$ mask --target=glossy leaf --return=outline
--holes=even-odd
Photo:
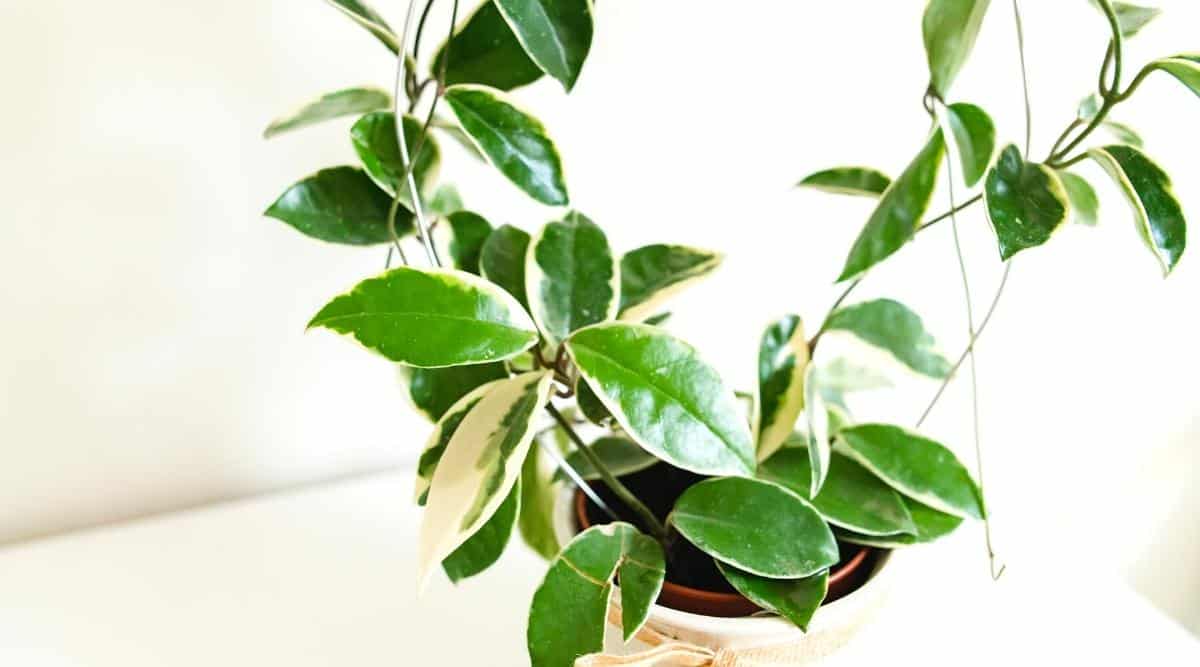
[[[1200,97],[1200,54],[1185,54],[1154,61],[1147,66],[1155,70],[1161,70],[1173,76],[1194,93]]]
[[[724,477],[702,481],[690,487],[678,498],[669,519],[679,533],[700,549],[718,560],[753,574],[774,579],[794,579],[811,576],[835,564],[839,557],[837,545],[829,528],[814,508],[800,496],[776,484],[755,479],[736,477]]]
[[[444,454],[447,446],[465,417],[495,385],[495,381],[479,386],[469,391],[453,403],[439,418],[418,459],[414,492],[414,501],[419,505],[423,506],[427,503],[430,484],[434,473]]]
[[[612,418],[607,409],[585,382],[579,382],[576,387],[576,403],[581,413],[591,422],[597,424],[608,424]]]
[[[1162,10],[1155,8],[1145,7],[1123,2],[1112,2],[1112,7],[1117,18],[1119,28],[1123,38],[1132,38],[1147,25],[1161,14]],[[1097,0],[1091,0],[1091,4],[1099,9],[1100,5]]]
[[[915,534],[870,535],[844,530],[836,531],[838,538],[846,542],[880,548],[891,549],[934,541],[954,531],[963,522],[963,518],[937,511],[910,498],[902,498],[912,518],[916,530]]]
[[[759,465],[759,477],[782,485],[810,500],[819,513],[832,525],[866,535],[916,534],[917,529],[901,495],[857,462],[845,455],[837,452],[833,452],[828,477],[815,498],[811,495],[811,480],[812,468],[808,454],[803,447],[787,447]]]
[[[398,192],[400,201],[412,211],[413,205],[408,185],[404,178],[406,170],[397,139],[394,113],[387,111],[368,113],[358,120],[350,130],[353,146],[368,173],[377,184],[393,196]],[[432,134],[426,134],[424,141],[420,140],[422,132],[422,122],[407,114],[403,119],[405,138],[409,152],[417,155],[413,169],[414,178],[423,201],[432,190],[437,180],[440,169],[440,149]],[[421,149],[416,153],[419,142]]]
[[[614,318],[617,313],[620,284],[619,266],[603,231],[583,215],[571,211],[562,221],[546,224],[527,250],[525,271],[526,293],[534,320],[550,345],[556,345],[578,329]]]
[[[451,233],[450,254],[456,268],[478,275],[480,271],[480,260],[483,246],[493,230],[491,224],[481,216],[469,211],[458,211],[445,217]]]
[[[418,583],[423,587],[429,576],[432,566],[440,562],[478,531],[497,511],[517,481],[534,435],[534,418],[549,398],[552,376],[549,372],[524,374],[496,382],[463,417],[447,443],[432,476],[418,542]]]
[[[1186,225],[1180,205],[1174,194],[1170,178],[1162,169],[1138,149],[1128,146],[1114,145],[1090,150],[1089,154],[1116,182],[1130,203],[1138,230],[1144,242],[1158,260],[1165,275],[1169,274],[1179,261],[1186,246]]]
[[[630,251],[621,257],[621,277],[620,318],[629,321],[641,321],[655,314],[668,299],[705,277],[719,267],[723,258],[720,254],[705,250],[679,245],[653,244]]]
[[[405,372],[408,377],[409,397],[417,410],[433,421],[437,421],[460,399],[476,388],[494,380],[504,378],[508,375],[502,363],[486,363],[439,368],[428,368],[406,367]]]
[[[802,323],[797,315],[788,315],[768,326],[761,336],[758,359],[758,378],[755,423],[757,458],[761,461],[777,451],[790,434],[805,405],[805,378],[809,360],[809,350]]]
[[[487,279],[503,288],[524,306],[528,307],[525,283],[525,266],[527,253],[531,238],[529,234],[506,223],[491,233],[481,249],[480,260],[481,274]]]
[[[810,488],[806,498],[811,498],[817,496],[826,480],[831,466],[831,428],[828,410],[815,377],[814,368],[809,368],[804,382],[805,400],[805,420],[807,427],[807,448],[810,465]]]
[[[926,330],[920,317],[901,303],[888,299],[878,299],[841,308],[832,314],[826,324],[829,331],[845,331],[867,343],[890,352],[896,359],[918,373],[937,378],[945,377],[950,369],[950,363],[936,348],[935,340]]]
[[[532,322],[516,300],[493,284],[461,271],[401,267],[361,282],[350,291],[332,300],[309,323],[308,327],[323,327],[345,334],[352,334],[360,343],[393,361],[419,367],[438,367],[506,360],[531,347],[537,340],[537,332]]]
[[[845,445],[848,454],[881,479],[902,493],[943,512],[980,519],[984,518],[984,510],[978,489],[966,469],[953,453],[941,444],[897,426],[882,424],[860,424],[840,430],[838,440]]]
[[[561,162],[557,149],[538,120],[518,108],[499,91],[476,85],[460,84],[448,88],[444,96],[463,128],[489,160],[511,181],[535,200],[548,205],[567,205],[568,197]]]
[[[1054,171],[1041,164],[1025,161],[1016,146],[1011,145],[1004,149],[995,166],[989,171],[985,188],[985,198],[987,213],[997,237],[1002,260],[1007,260],[1022,250],[1043,245],[1066,220],[1069,203],[1065,188]]]
[[[1067,172],[1059,172],[1059,176],[1063,184],[1070,203],[1073,218],[1075,222],[1095,227],[1098,221],[1098,214],[1099,202],[1096,193],[1090,184],[1083,178],[1075,174]]]
[[[578,657],[602,650],[607,609],[615,575],[620,582],[623,635],[628,641],[644,623],[651,607],[661,588],[665,573],[664,555],[658,543],[625,522],[592,527],[577,535],[553,562],[533,597],[527,629],[527,644],[532,667],[572,667]]]
[[[527,54],[546,73],[559,80],[567,91],[572,89],[579,75],[591,45],[593,34],[592,0],[493,0]]]
[[[372,34],[394,54],[398,54],[400,49],[398,39],[390,27],[380,15],[367,4],[358,0],[325,0],[331,5],[338,9],[349,18]]]
[[[391,242],[391,236],[388,225],[391,197],[376,186],[364,172],[353,167],[343,166],[323,170],[291,186],[265,211],[264,215],[280,220],[308,236],[327,242],[354,245],[368,245]],[[397,235],[403,235],[414,230],[412,214],[400,208],[397,213],[396,228]]]
[[[484,85],[503,90],[508,90],[534,82],[542,76],[542,71],[528,56],[494,3],[489,0],[482,3],[477,10],[458,27],[448,45],[444,43],[436,52],[430,68],[430,73],[437,76],[445,65],[445,85],[472,83]],[[449,60],[444,63],[445,58],[449,47]]]
[[[500,558],[511,537],[518,516],[522,496],[520,478],[490,519],[474,534],[442,561],[442,567],[451,581],[455,583],[483,572]]]
[[[385,91],[370,87],[354,87],[325,94],[293,111],[273,120],[264,131],[263,138],[270,138],[286,132],[319,123],[323,121],[349,115],[360,114],[390,108],[392,104],[392,97]]]
[[[872,197],[880,196],[891,183],[891,179],[878,170],[862,167],[838,167],[813,173],[798,182],[796,187],[808,187],[832,193]]]
[[[521,504],[518,519],[518,528],[524,542],[534,551],[547,560],[553,559],[561,549],[554,525],[555,507],[558,487],[554,479],[552,469],[542,451],[542,443],[538,441],[548,436],[544,435],[537,438],[531,447],[522,468],[521,477]]]
[[[964,103],[955,103],[945,108],[945,123],[949,128],[954,140],[961,166],[962,179],[967,186],[973,186],[984,176],[995,150],[995,126],[989,115],[980,107]]]
[[[927,5],[922,22],[924,42],[930,73],[930,86],[943,99],[971,52],[991,0],[930,0]]]
[[[566,345],[584,380],[631,438],[653,455],[671,464],[704,475],[751,474],[755,466],[754,448],[750,432],[733,395],[713,368],[704,362],[690,345],[658,329],[649,326],[623,323],[607,323],[586,328],[573,334]]]
[[[944,154],[945,146],[940,131],[933,133],[922,150],[901,175],[882,195],[878,204],[853,246],[838,281],[844,281],[858,276],[895,252],[912,237],[929,205]]]
[[[592,451],[612,474],[619,477],[643,470],[656,464],[658,460],[636,444],[626,438],[611,436],[606,436],[598,439],[588,445]],[[583,454],[576,450],[566,458],[570,467],[586,480],[600,479],[600,474]],[[560,469],[555,476],[556,480],[565,481],[569,478]]]
[[[432,215],[442,217],[464,209],[464,206],[460,195],[458,191],[453,185],[447,184],[443,184],[436,189],[428,204],[429,212]]]
[[[718,568],[726,580],[740,593],[754,603],[767,610],[778,614],[801,629],[807,631],[808,625],[817,609],[825,598],[828,588],[829,571],[825,570],[811,576],[799,579],[773,579],[754,575],[718,561]]]

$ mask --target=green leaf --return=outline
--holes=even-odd
[[[1049,240],[1052,235],[1066,221],[1069,202],[1065,188],[1054,171],[1041,164],[1025,161],[1016,146],[1010,145],[1002,152],[996,164],[988,173],[985,189],[985,199],[988,217],[997,236],[1002,260],[1007,260],[1021,250],[1038,246]]]
[[[416,409],[434,421],[438,420],[460,399],[476,388],[491,381],[507,377],[507,373],[502,363],[488,363],[440,368],[426,368],[406,367],[409,387],[409,396]]]
[[[443,43],[434,56],[429,72],[436,76],[441,70],[449,47],[449,60],[445,62],[445,85],[472,83],[484,85],[503,90],[508,90],[534,82],[542,76],[542,71],[527,55],[494,3],[489,0],[484,2],[455,32],[448,45]]]
[[[916,530],[916,534],[869,535],[843,530],[836,531],[838,538],[850,543],[887,549],[899,548],[915,544],[931,542],[952,532],[964,521],[961,517],[937,511],[910,498],[903,498],[904,503],[912,518]]]
[[[326,2],[339,10],[353,21],[371,33],[394,54],[398,54],[400,49],[398,38],[382,17],[368,5],[358,0],[326,0]]]
[[[668,299],[711,273],[721,264],[723,257],[718,253],[680,245],[653,244],[630,251],[621,257],[621,279],[620,318],[629,321],[640,321],[654,314]]]
[[[308,236],[329,242],[352,245],[368,245],[391,242],[391,236],[388,227],[388,218],[392,198],[376,186],[364,172],[353,167],[341,166],[322,170],[290,187],[263,214],[282,221]],[[396,231],[399,236],[414,230],[412,214],[400,208],[397,212]]]
[[[525,266],[528,249],[531,239],[530,235],[522,230],[507,224],[498,228],[491,233],[481,249],[480,260],[481,273],[486,279],[502,287],[528,309],[528,303],[525,284]]]
[[[943,445],[897,426],[884,424],[860,424],[840,430],[837,439],[847,447],[847,453],[885,482],[902,493],[943,512],[982,519],[985,514],[978,488],[961,462]]]
[[[956,103],[946,107],[946,122],[954,139],[962,169],[962,177],[967,186],[974,186],[985,174],[995,150],[995,126],[988,114],[978,106],[964,103]]]
[[[591,45],[593,34],[592,4],[590,0],[493,0],[528,55],[543,71],[560,81],[566,90],[572,90],[579,75]]]
[[[937,378],[945,377],[950,369],[950,362],[936,350],[935,340],[926,330],[920,317],[901,303],[888,299],[878,299],[842,308],[831,314],[826,326],[829,331],[846,331],[867,343],[888,351],[899,361],[918,373]]]
[[[1121,123],[1110,121],[1105,121],[1102,125],[1109,133],[1121,143],[1133,146],[1140,149],[1144,143],[1140,135],[1134,129],[1127,125]]]
[[[682,535],[697,547],[718,560],[759,576],[777,579],[794,579],[811,576],[834,565],[839,559],[838,549],[831,531],[814,508],[800,496],[774,483],[739,477],[724,477],[702,481],[688,488],[677,500],[669,520]]]
[[[361,282],[350,291],[329,302],[309,323],[309,328],[320,326],[345,334],[352,334],[360,343],[393,361],[419,367],[437,367],[498,361],[510,358],[531,347],[538,339],[535,326],[514,298],[494,285],[465,272],[401,267]]]
[[[480,215],[469,211],[458,211],[445,217],[451,231],[450,254],[456,268],[478,275],[480,271],[480,260],[483,246],[493,229],[490,223]]]
[[[878,204],[853,246],[838,282],[858,276],[895,252],[913,236],[930,202],[945,149],[941,131],[933,133],[923,149],[899,177],[882,195]]]
[[[815,372],[818,384],[823,391],[827,389],[834,390],[840,393],[846,393],[892,387],[892,381],[885,375],[873,368],[855,362],[846,357],[838,357],[833,360],[817,367]]]
[[[754,575],[718,561],[718,568],[727,581],[741,594],[759,606],[782,616],[802,630],[807,631],[808,625],[817,609],[824,599],[828,589],[829,572],[825,570],[805,578],[788,580],[774,579]]]
[[[1200,54],[1184,54],[1154,61],[1146,67],[1153,70],[1160,70],[1172,75],[1194,93],[1200,97]]]
[[[659,461],[632,441],[622,437],[606,436],[598,439],[588,445],[592,451],[612,474],[618,477],[638,472],[654,465]],[[567,458],[568,465],[586,480],[600,479],[600,474],[592,465],[589,459],[576,449]],[[569,479],[563,471],[559,470],[555,475],[556,480],[565,482]]]
[[[325,94],[293,111],[273,120],[264,131],[263,138],[270,138],[288,131],[308,126],[339,117],[390,108],[392,104],[392,97],[385,91],[370,87],[354,87]]]
[[[578,382],[576,388],[576,400],[578,408],[588,420],[596,424],[606,424],[612,419],[611,415],[600,400],[585,382]]]
[[[457,117],[462,127],[488,159],[511,181],[535,200],[548,205],[566,205],[569,201],[560,158],[557,149],[538,120],[518,108],[499,91],[476,85],[462,84],[448,87],[444,97]]]
[[[838,167],[813,173],[798,182],[796,187],[808,187],[832,193],[871,197],[876,197],[882,194],[891,183],[891,179],[881,172],[870,168],[860,167]]]
[[[534,419],[548,400],[553,377],[548,371],[520,375],[488,385],[489,389],[465,415],[448,441],[432,475],[418,542],[418,581],[421,588],[427,582],[433,566],[439,563],[480,530],[498,510],[518,480],[534,434]]]
[[[1072,173],[1059,171],[1059,176],[1068,196],[1073,216],[1075,222],[1095,227],[1098,221],[1098,213],[1099,203],[1097,195],[1091,185],[1083,178]]]
[[[1077,108],[1077,118],[1082,121],[1090,121],[1097,115],[1102,104],[1100,96],[1096,93],[1092,93],[1081,100]]]
[[[1144,7],[1122,2],[1113,2],[1112,7],[1117,18],[1120,31],[1123,38],[1132,38],[1147,25],[1161,14],[1162,10],[1155,8]],[[1099,9],[1101,4],[1096,0],[1091,0],[1091,4]]]
[[[522,495],[520,477],[511,491],[490,519],[474,534],[442,561],[442,567],[452,582],[456,583],[484,571],[500,558],[511,537],[519,512]]]
[[[435,216],[447,216],[452,213],[463,210],[464,206],[460,195],[455,186],[448,184],[444,184],[439,186],[433,195],[428,205],[430,213]]]
[[[759,473],[760,478],[778,483],[807,499],[812,498],[811,502],[824,519],[836,527],[867,535],[916,534],[917,529],[901,495],[857,462],[842,453],[833,452],[827,479],[814,499],[811,495],[811,463],[805,448],[789,447],[781,450],[760,465]]]
[[[625,523],[614,523],[590,528],[576,536],[554,561],[533,597],[527,629],[527,644],[532,667],[572,667],[577,657],[603,650],[604,629],[613,576],[619,576],[623,633],[627,641],[641,628],[661,588],[665,573],[665,559],[659,543]]]
[[[414,490],[414,501],[419,505],[423,506],[427,503],[429,487],[434,473],[451,439],[466,416],[495,385],[494,381],[476,387],[465,394],[453,403],[438,419],[434,429],[427,441],[418,460]]]
[[[520,485],[521,489],[521,504],[518,519],[518,528],[523,539],[530,548],[547,560],[553,559],[561,547],[558,541],[554,524],[554,515],[557,493],[557,486],[545,462],[541,446],[531,446],[522,468]]]
[[[831,464],[831,428],[828,408],[825,404],[819,386],[814,377],[815,368],[810,368],[805,379],[805,414],[808,438],[807,443],[808,456],[810,464],[810,484],[809,493],[804,497],[809,498],[817,496],[826,481]]]
[[[643,323],[652,326],[662,326],[672,315],[670,311],[665,311],[646,318]]]
[[[991,0],[930,0],[925,11],[922,24],[924,41],[930,73],[930,86],[943,99],[972,51],[983,19]]]
[[[1169,275],[1181,257],[1186,245],[1186,224],[1181,207],[1173,192],[1170,178],[1161,168],[1138,149],[1128,146],[1113,145],[1090,150],[1089,155],[1109,174],[1122,190],[1131,206],[1137,227],[1142,239],[1158,260],[1165,275]]]
[[[390,194],[398,196],[400,200],[409,210],[413,209],[411,194],[404,178],[406,171],[396,134],[395,115],[389,111],[368,113],[357,121],[351,129],[351,135],[353,146],[368,173],[376,183]],[[423,201],[435,185],[440,169],[440,150],[432,135],[426,134],[416,158],[413,170],[414,178]],[[415,152],[422,133],[422,123],[414,117],[405,115],[403,121],[406,143],[410,153]]]
[[[617,313],[620,281],[619,267],[603,231],[585,216],[571,211],[561,222],[552,222],[544,226],[527,251],[525,271],[526,291],[534,320],[550,345],[556,345],[578,329],[614,318]]]
[[[704,362],[690,345],[651,326],[623,323],[606,323],[579,330],[568,339],[566,345],[582,377],[629,436],[653,455],[675,466],[704,475],[751,474],[755,466],[754,448],[750,432],[733,395],[713,368]]]
[[[800,316],[787,315],[767,327],[761,336],[758,359],[757,408],[754,421],[758,461],[765,459],[775,452],[791,434],[794,426],[805,405],[805,380],[809,359],[809,350]]]

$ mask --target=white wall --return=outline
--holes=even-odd
[[[343,121],[264,143],[258,135],[270,117],[313,94],[356,83],[390,84],[391,63],[383,49],[319,1],[180,3],[121,0],[114,3],[0,2],[0,67],[7,93],[0,109],[1,291],[6,316],[0,349],[0,542],[411,462],[427,428],[407,411],[390,365],[329,333],[303,333],[304,322],[332,294],[382,268],[382,252],[316,244],[259,214],[288,183],[320,167],[353,160]],[[917,2],[852,1],[833,3],[601,2],[596,46],[576,91],[568,98],[547,81],[519,93],[539,113],[562,145],[574,202],[608,229],[620,248],[660,240],[723,248],[730,257],[721,275],[681,302],[676,326],[744,386],[759,329],[769,317],[795,310],[815,324],[836,293],[831,283],[870,204],[788,189],[800,175],[834,164],[862,162],[896,173],[918,147],[927,125],[919,100],[925,81]],[[1046,567],[1081,556],[1124,572],[1159,604],[1200,629],[1199,493],[1189,488],[1200,465],[1195,302],[1200,273],[1191,255],[1165,283],[1134,233],[1127,210],[1095,168],[1084,168],[1102,187],[1104,218],[1097,229],[1070,228],[1046,246],[1019,255],[1007,294],[980,350],[984,434],[1000,554],[1039,554],[1009,567]],[[1025,3],[1036,155],[1042,155],[1093,83],[1107,28],[1085,0]],[[920,311],[950,351],[962,348],[965,325],[948,227],[943,225],[872,274],[859,296],[896,296]],[[1149,150],[1172,172],[1185,205],[1200,221],[1198,100],[1166,77],[1154,76],[1118,116],[1143,128]],[[1007,140],[1018,141],[1024,130],[1010,3],[997,1],[954,96],[987,107]],[[468,202],[499,222],[538,225],[554,213],[524,200],[502,181],[459,156],[448,159]],[[1133,67],[1153,56],[1195,49],[1200,6],[1186,0],[1160,0],[1168,14],[1129,46]],[[1001,269],[986,221],[977,210],[960,218],[979,305],[988,301]],[[968,403],[960,382],[931,419],[928,430],[970,456]],[[868,402],[866,413],[903,422],[915,419],[934,386],[907,380],[899,391]]]

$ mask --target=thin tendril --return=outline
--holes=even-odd
[[[1031,151],[1032,129],[1032,113],[1030,101],[1029,87],[1025,55],[1024,35],[1023,22],[1021,16],[1018,0],[1012,0],[1012,4],[1016,28],[1019,57],[1023,89],[1023,93],[1025,117],[1025,148],[1024,152],[1027,158]]]

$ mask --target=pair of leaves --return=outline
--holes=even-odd
[[[556,346],[573,332],[584,327],[616,318],[620,288],[619,266],[603,231],[593,222],[577,212],[571,212],[562,221],[547,223],[528,247],[524,271],[525,291],[534,320],[550,345]]]
[[[950,368],[950,362],[936,350],[936,341],[926,330],[920,317],[901,303],[888,299],[878,299],[841,308],[830,315],[826,325],[827,332],[844,331],[871,345],[888,351],[899,361],[917,373],[936,378],[945,377]]]
[[[758,358],[758,376],[756,408],[754,418],[757,459],[761,461],[771,456],[791,434],[794,426],[805,405],[805,379],[809,361],[809,349],[800,316],[788,315],[768,326],[761,336]]]
[[[623,637],[627,641],[642,627],[661,588],[665,575],[665,559],[661,546],[654,539],[640,533],[631,525],[619,522],[590,528],[576,536],[555,559],[533,597],[527,629],[527,644],[532,667],[571,667],[579,657],[602,650],[609,600],[612,593],[614,576],[619,578]]]

